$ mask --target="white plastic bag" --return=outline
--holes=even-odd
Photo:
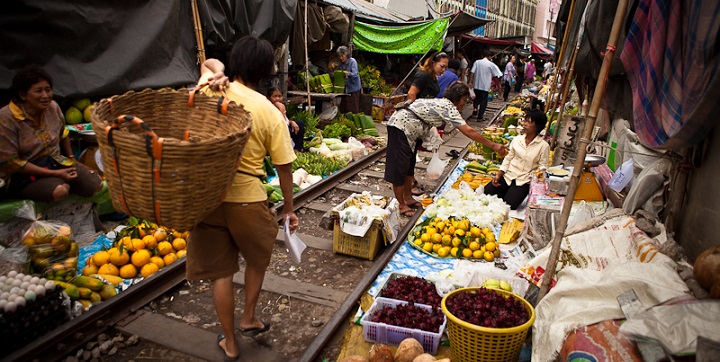
[[[575,225],[595,217],[594,211],[591,206],[584,201],[581,201],[578,205],[573,207],[572,214],[569,218],[567,224],[567,229]]]
[[[352,154],[352,160],[355,161],[363,157],[367,154],[366,147],[359,141],[354,137],[350,137],[348,140],[349,148]]]
[[[473,88],[471,87],[470,86],[469,91],[470,98],[474,100],[476,97],[476,95]]]
[[[442,140],[436,127],[432,127],[429,131],[424,134],[422,138],[422,146],[426,149],[431,151],[435,151],[439,148],[442,143]]]
[[[608,186],[613,190],[617,192],[621,192],[630,182],[632,179],[634,174],[633,167],[633,160],[634,159],[630,158],[622,164],[610,181],[609,180]]]
[[[447,160],[444,161],[440,159],[437,150],[433,154],[433,156],[427,168],[427,178],[431,181],[437,180],[442,174],[444,170]]]

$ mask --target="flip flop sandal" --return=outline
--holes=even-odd
[[[264,332],[268,331],[270,328],[270,323],[265,322],[261,321],[263,323],[263,327],[258,327],[243,329],[245,328],[239,328],[239,330],[243,335],[252,337]]]
[[[228,356],[226,351],[218,344],[223,340],[227,338],[222,333],[217,335],[217,345],[218,347],[221,351],[223,355],[223,360],[226,361],[237,361],[239,358],[239,353],[235,356]]]
[[[406,204],[406,205],[412,209],[417,209],[421,207],[422,205],[421,203],[416,200],[415,202]]]
[[[402,216],[410,218],[410,217],[414,216],[415,210],[411,209],[409,209],[399,213],[402,215]]]

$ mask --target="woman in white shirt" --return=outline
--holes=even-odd
[[[532,108],[527,114],[523,123],[524,134],[514,138],[509,147],[509,153],[504,159],[499,171],[490,183],[483,189],[486,194],[499,196],[513,209],[517,209],[529,193],[531,176],[532,171],[543,167],[547,168],[549,156],[549,145],[539,134],[547,122],[547,117],[542,111]]]

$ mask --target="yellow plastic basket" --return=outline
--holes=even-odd
[[[475,325],[461,320],[453,315],[447,310],[446,301],[449,297],[457,293],[474,292],[479,287],[470,287],[455,290],[446,295],[442,300],[441,305],[443,312],[447,318],[447,329],[450,343],[453,362],[471,362],[484,361],[488,362],[503,361],[518,361],[521,350],[529,329],[535,321],[536,315],[534,309],[531,304],[521,297],[513,293],[502,290],[495,290],[506,297],[513,297],[522,302],[526,307],[530,316],[529,320],[522,325],[511,328],[488,328]]]

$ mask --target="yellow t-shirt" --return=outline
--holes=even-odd
[[[259,178],[265,175],[263,164],[264,157],[269,154],[274,165],[283,165],[292,163],[296,157],[293,150],[288,129],[282,114],[266,97],[238,82],[231,82],[226,91],[228,99],[242,105],[250,113],[252,120],[252,128],[249,139],[242,153],[242,158],[232,185],[226,197],[224,202],[244,203],[267,201],[267,194]],[[203,84],[211,77],[213,73],[207,72],[201,76],[198,84]],[[214,92],[207,87],[200,91],[207,95],[220,96],[220,92]]]

